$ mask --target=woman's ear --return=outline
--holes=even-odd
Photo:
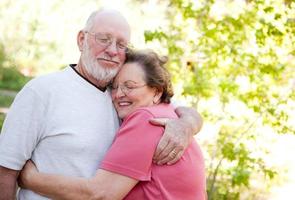
[[[81,30],[80,30],[77,36],[77,44],[81,53],[83,50],[84,42],[86,42],[85,39],[85,32]]]
[[[160,103],[163,92],[164,91],[160,91],[160,90],[155,88],[155,94],[153,99],[153,103],[155,104],[159,104]]]

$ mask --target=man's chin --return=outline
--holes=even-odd
[[[95,75],[97,76],[95,77],[94,78],[99,81],[108,82],[108,83],[112,81],[115,76],[116,76],[117,72],[111,72],[102,74],[100,73]]]

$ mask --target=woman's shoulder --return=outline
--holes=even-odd
[[[141,107],[137,109],[132,113],[137,115],[142,114],[149,114],[153,117],[158,118],[158,117],[171,118],[177,118],[177,114],[175,113],[175,109],[171,104],[161,103],[156,105],[145,107]]]
[[[172,105],[168,104],[157,104],[159,105],[155,105],[146,107],[142,107],[138,108],[124,118],[123,122],[120,127],[121,132],[123,132],[126,130],[130,130],[130,128],[134,129],[136,128],[143,129],[152,128],[150,127],[157,128],[163,128],[159,126],[155,126],[150,123],[150,119],[157,118],[169,118],[169,119],[173,118],[177,118],[177,114],[175,113],[174,108]]]

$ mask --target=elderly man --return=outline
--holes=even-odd
[[[93,176],[106,152],[111,144],[119,124],[116,112],[113,106],[107,86],[114,77],[124,62],[130,35],[130,28],[124,17],[116,11],[110,10],[102,10],[92,13],[87,22],[85,28],[78,33],[77,42],[81,55],[77,65],[71,65],[59,72],[36,78],[26,84],[15,99],[6,118],[0,138],[0,199],[10,200],[15,198],[16,182],[19,171],[29,159],[33,160],[39,171],[70,176],[87,177]],[[198,132],[202,124],[201,118],[194,110],[186,108],[179,108],[175,111],[179,114],[180,119],[166,122],[166,131],[158,146],[155,156],[155,161],[159,164],[176,162],[181,156],[184,150],[190,142],[194,133]],[[40,200],[45,198],[28,190],[20,189],[17,199]]]

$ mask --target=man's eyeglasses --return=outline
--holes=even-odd
[[[114,84],[114,83],[110,86],[112,94],[115,94],[118,90],[120,88],[122,92],[126,95],[127,95],[131,92],[136,89],[141,88],[148,85],[145,84],[141,85],[137,85],[135,82],[131,81],[126,81],[122,84]]]
[[[84,32],[87,33],[93,36],[94,36],[96,43],[102,47],[105,48],[109,47],[113,42],[115,39],[111,35],[103,33],[93,33],[86,31]],[[131,46],[131,45],[122,41],[116,41],[116,45],[117,51],[121,53],[125,53]]]

